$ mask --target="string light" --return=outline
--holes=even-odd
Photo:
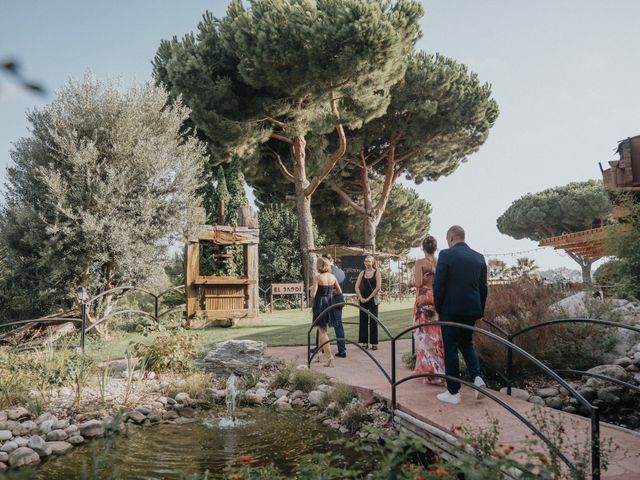
[[[504,253],[489,253],[483,252],[484,257],[489,257],[493,258],[494,257],[509,256],[513,257],[519,255],[521,255],[538,251],[548,248],[546,247],[540,247],[532,249],[521,251],[512,252]]]

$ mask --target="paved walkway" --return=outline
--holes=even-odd
[[[465,425],[474,429],[489,427],[491,418],[499,419],[501,444],[516,446],[533,435],[525,425],[495,402],[489,399],[476,402],[473,390],[462,386],[462,403],[458,405],[445,404],[436,400],[436,394],[443,390],[442,387],[426,385],[416,378],[398,386],[397,397],[399,409],[442,430],[454,433],[456,426]],[[335,358],[335,368],[327,368],[318,363],[312,364],[312,369],[320,371],[339,381],[373,393],[390,401],[391,389],[388,381],[373,362],[355,346],[349,344],[347,359]],[[625,480],[640,479],[640,433],[601,423],[602,446],[612,439],[615,450],[611,453],[609,469],[603,473],[602,478]],[[590,437],[590,420],[560,411],[544,408],[551,414],[561,419],[566,433],[567,448],[578,442],[583,445]],[[294,364],[306,364],[306,347],[268,347],[268,354]],[[401,362],[402,354],[411,350],[410,340],[404,340],[397,343],[397,380],[412,374]],[[503,400],[527,418],[534,407],[530,403],[494,392]],[[390,342],[382,342],[377,351],[370,351],[389,373],[391,363]]]

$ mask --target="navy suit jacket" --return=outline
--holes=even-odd
[[[441,315],[466,316],[479,318],[483,316],[487,295],[487,267],[484,257],[479,253],[473,250],[465,242],[461,242],[448,249],[441,251],[438,259],[433,286],[435,309]]]

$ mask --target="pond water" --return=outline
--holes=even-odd
[[[182,425],[163,424],[142,428],[129,428],[129,435],[118,437],[114,442],[107,439],[91,442],[87,445],[75,449],[65,456],[53,459],[38,467],[30,478],[53,480],[82,479],[173,479],[179,477],[179,473],[188,474],[203,473],[208,469],[213,478],[221,476],[223,469],[229,465],[238,465],[240,456],[249,455],[254,458],[253,463],[261,465],[272,462],[286,473],[290,473],[299,462],[301,456],[312,453],[337,452],[345,456],[347,464],[351,464],[363,457],[334,442],[345,437],[319,423],[313,415],[303,411],[294,411],[280,414],[269,408],[256,408],[240,419],[240,424],[232,428],[219,428],[219,421],[224,412],[213,413],[199,418],[196,422]],[[98,473],[94,476],[90,473],[94,468]]]

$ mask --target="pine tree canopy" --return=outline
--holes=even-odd
[[[11,265],[11,272],[0,288],[4,292],[13,291],[12,298],[32,297],[35,312],[44,313],[53,305],[69,306],[77,287],[84,286],[96,293],[118,285],[142,282],[157,265],[171,238],[182,237],[204,219],[196,218],[200,200],[195,192],[200,185],[206,147],[193,137],[180,136],[180,131],[190,111],[179,103],[168,105],[168,95],[162,88],[148,84],[134,87],[122,93],[118,85],[99,82],[88,76],[78,82],[70,81],[51,104],[27,115],[32,127],[30,136],[19,140],[12,152],[13,163],[7,173],[8,191],[0,213],[0,242],[6,254],[5,263]]]
[[[492,97],[490,85],[481,83],[476,74],[469,71],[467,67],[439,54],[433,55],[418,51],[410,57],[405,75],[402,80],[392,87],[390,104],[385,115],[371,121],[358,130],[348,132],[349,157],[357,162],[362,151],[369,165],[377,159],[387,159],[377,163],[376,168],[381,173],[385,173],[389,160],[396,163],[394,173],[402,174],[420,184],[424,180],[436,180],[440,177],[451,174],[468,155],[475,152],[486,140],[499,114],[498,105]]]
[[[154,61],[154,73],[157,81],[166,85],[174,96],[180,95],[191,109],[193,122],[210,138],[212,151],[220,158],[230,158],[233,154],[246,159],[276,131],[290,138],[313,132],[329,133],[334,129],[337,119],[329,107],[330,95],[339,98],[341,123],[355,127],[384,113],[390,101],[389,89],[404,76],[404,58],[419,37],[419,20],[423,10],[418,2],[410,0],[391,2],[376,0],[256,0],[246,9],[240,0],[233,0],[224,19],[216,19],[206,12],[196,34],[189,34],[181,40],[162,41]]]
[[[392,189],[385,211],[377,228],[376,250],[390,253],[405,254],[413,247],[418,246],[428,233],[430,228],[431,204],[420,198],[416,191],[396,183]],[[335,201],[335,196],[332,192],[324,190],[317,195],[313,208],[320,233],[324,236],[328,244],[363,245],[363,218],[347,205],[343,203]],[[373,183],[372,187],[374,198],[378,196],[382,187],[382,179],[378,178]]]
[[[603,224],[611,212],[611,204],[600,180],[590,180],[581,182],[573,182],[564,186],[552,188],[536,193],[530,193],[513,202],[511,206],[497,219],[497,226],[499,231],[516,239],[526,238],[537,241],[553,236],[585,230]]]

